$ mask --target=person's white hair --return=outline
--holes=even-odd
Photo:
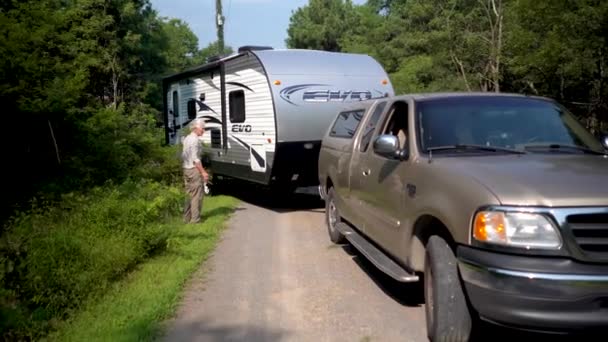
[[[189,123],[190,129],[192,132],[195,128],[199,127],[204,129],[205,127],[205,122],[203,118],[197,118],[193,120],[192,120],[190,124]]]

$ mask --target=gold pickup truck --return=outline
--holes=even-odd
[[[354,104],[339,113],[323,138],[318,165],[321,193],[326,203],[326,218],[330,240],[336,243],[349,242],[382,271],[402,282],[423,281],[428,335],[432,341],[467,341],[480,319],[519,328],[556,332],[585,331],[608,327],[608,139],[596,137],[586,130],[567,109],[551,99],[513,94],[477,93],[439,93],[407,95],[374,99]]]

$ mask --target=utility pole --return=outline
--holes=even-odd
[[[216,0],[216,21],[218,44],[218,54],[221,55],[224,53],[224,30],[223,32],[224,24],[224,18],[222,12],[222,5],[221,0]]]

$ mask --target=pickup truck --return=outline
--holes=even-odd
[[[401,282],[423,282],[428,338],[433,341],[467,341],[481,320],[517,328],[554,332],[583,332],[608,327],[608,138],[594,136],[564,107],[552,99],[515,94],[491,93],[431,93],[378,98],[353,104],[338,114],[322,140],[318,168],[321,193],[326,205],[326,222],[330,240],[335,243],[349,242],[383,272]]]

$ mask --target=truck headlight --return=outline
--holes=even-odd
[[[473,237],[478,241],[482,242],[528,249],[559,249],[562,244],[561,238],[558,230],[548,218],[540,214],[533,213],[515,212],[483,211],[476,214],[474,222],[473,233]]]

